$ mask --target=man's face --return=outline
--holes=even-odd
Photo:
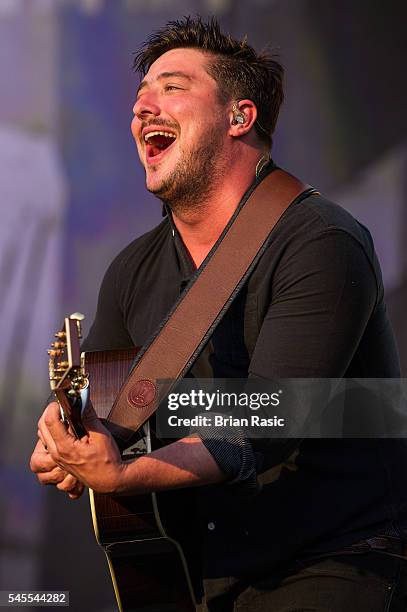
[[[151,66],[140,86],[134,109],[135,116],[132,122],[132,132],[136,142],[140,158],[146,172],[146,188],[171,205],[184,205],[194,197],[201,196],[210,191],[210,187],[219,172],[229,125],[227,112],[224,106],[220,103],[217,84],[207,72],[208,55],[194,49],[174,49],[160,56]]]

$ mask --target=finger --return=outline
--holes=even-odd
[[[57,488],[62,491],[69,492],[75,489],[76,486],[78,481],[75,477],[70,474],[66,474],[65,478],[60,482],[57,484]]]
[[[52,450],[55,451],[55,445],[51,436],[50,435],[48,428],[45,422],[45,415],[48,409],[52,407],[56,403],[54,402],[49,404],[42,414],[38,422],[38,429],[37,434],[43,445],[44,449],[48,452]]]
[[[72,437],[67,431],[63,423],[61,422],[59,405],[55,402],[48,405],[39,421],[38,425],[41,439],[53,457],[58,456],[57,446],[63,445],[68,439],[72,439]]]
[[[43,417],[43,422],[55,441],[62,440],[69,436],[65,424],[61,420],[61,413],[60,408],[58,404],[54,402],[48,405],[44,412]]]
[[[56,452],[56,446],[54,441],[45,424],[45,422],[40,420],[38,426],[38,436],[43,446],[47,453],[51,454],[51,451],[55,456]]]
[[[74,477],[72,475],[68,474],[64,480],[56,486],[58,489],[67,492],[70,499],[78,499],[82,494],[85,488],[83,484],[78,480]]]
[[[77,483],[75,487],[68,493],[69,498],[74,500],[80,498],[80,497],[83,493],[85,489],[85,486],[79,481],[77,481]]]
[[[38,425],[37,434],[38,438],[41,445],[42,449],[43,450],[47,452],[48,452],[47,446],[43,437]]]
[[[65,479],[67,475],[66,471],[57,466],[49,472],[43,473],[38,473],[37,478],[40,483],[44,485],[57,485]]]
[[[37,474],[40,473],[45,473],[53,470],[56,466],[55,462],[47,451],[35,451],[31,457],[30,462],[30,467],[31,471]]]
[[[45,453],[47,452],[42,441],[38,435],[38,438],[34,449],[33,454],[38,452],[42,453],[41,452]]]

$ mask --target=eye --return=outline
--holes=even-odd
[[[180,86],[172,84],[167,84],[164,86],[164,90],[166,91],[181,90],[182,88]]]

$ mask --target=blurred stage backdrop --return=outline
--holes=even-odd
[[[383,269],[388,301],[406,376],[407,366],[407,259],[405,245],[407,226],[407,82],[405,77],[407,4],[403,0],[387,3],[375,0],[148,0],[0,0],[0,312],[1,465],[0,478],[0,589],[62,589],[71,591],[71,611],[109,611],[115,608],[104,557],[94,542],[86,499],[72,503],[56,490],[38,486],[26,467],[36,433],[36,423],[47,395],[47,348],[53,331],[59,327],[64,315],[77,310],[86,313],[88,325],[94,314],[99,283],[108,263],[123,246],[160,221],[160,204],[143,189],[143,174],[129,130],[137,78],[131,71],[133,52],[151,30],[185,14],[217,15],[225,29],[237,37],[246,35],[258,50],[269,44],[278,49],[287,72],[285,101],[272,152],[276,161],[346,207],[371,229]]]

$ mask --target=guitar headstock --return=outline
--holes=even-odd
[[[62,420],[67,423],[76,437],[80,438],[87,433],[82,421],[82,411],[86,402],[82,396],[82,392],[86,394],[88,385],[88,376],[84,368],[84,364],[81,359],[80,340],[82,336],[81,322],[85,317],[79,313],[75,313],[64,319],[64,324],[61,330],[55,333],[55,340],[48,351],[49,357],[49,373],[50,385],[60,406]]]
[[[75,313],[64,319],[64,324],[61,330],[55,333],[55,340],[48,351],[49,357],[49,375],[50,385],[52,390],[63,389],[69,396],[73,397],[77,396],[87,383],[87,376],[84,370],[81,360],[80,341],[82,336],[81,322],[85,316],[79,313]]]

